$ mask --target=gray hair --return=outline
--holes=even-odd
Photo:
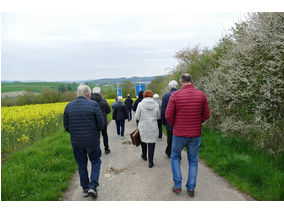
[[[174,88],[177,89],[178,85],[177,81],[173,80],[171,81],[170,81],[168,85],[170,89]]]
[[[123,101],[123,97],[122,96],[118,96],[118,101],[121,102]]]
[[[86,96],[86,97],[90,95],[91,94],[91,90],[88,86],[84,84],[80,84],[77,89],[77,97],[82,96]]]
[[[93,89],[93,93],[100,93],[101,91],[100,87],[94,87]]]

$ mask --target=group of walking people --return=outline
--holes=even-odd
[[[162,139],[162,125],[165,125],[167,130],[167,145],[165,153],[171,160],[171,166],[174,183],[172,191],[176,193],[181,192],[182,186],[182,178],[180,166],[181,152],[186,146],[189,168],[186,186],[189,197],[194,197],[194,191],[196,184],[199,148],[201,141],[201,126],[210,116],[208,103],[206,95],[201,91],[195,88],[190,74],[181,74],[180,79],[181,90],[178,90],[178,84],[175,80],[169,81],[169,92],[163,96],[162,101],[159,100],[159,94],[153,94],[152,90],[140,91],[138,97],[134,103],[129,94],[124,103],[121,95],[116,100],[112,105],[113,110],[112,119],[116,121],[117,135],[124,140],[125,120],[132,121],[132,109],[135,113],[135,117],[141,139],[142,159],[149,162],[149,169],[154,166],[154,157],[155,145],[157,141]],[[77,90],[77,99],[67,104],[64,113],[64,127],[70,134],[71,142],[75,159],[77,163],[80,177],[80,183],[83,190],[83,196],[88,196],[97,197],[97,191],[101,162],[100,158],[101,154],[100,145],[100,132],[101,130],[106,154],[110,154],[107,131],[107,116],[111,111],[109,106],[105,99],[102,98],[99,87],[95,87],[92,94],[88,86],[81,84]],[[87,154],[92,164],[91,175],[90,179],[88,178],[87,163],[88,159]]]

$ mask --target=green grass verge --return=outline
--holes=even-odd
[[[227,179],[236,187],[241,191],[247,193],[256,200],[284,200],[284,153],[277,156],[270,154],[265,150],[255,148],[252,143],[240,138],[232,137],[226,137],[219,133],[203,129],[202,134],[202,141],[200,149],[200,158],[204,159],[207,165],[211,167],[220,175]]]
[[[2,164],[1,171],[1,193],[2,201],[17,201],[21,200],[26,201],[42,201],[59,200],[62,196],[63,190],[67,189],[70,180],[77,168],[77,166],[73,154],[69,134],[65,132],[62,129],[50,137],[39,140],[31,146],[14,152],[4,164]]]

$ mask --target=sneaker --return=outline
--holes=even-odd
[[[105,154],[109,154],[110,153],[110,149],[106,150],[105,149]]]
[[[154,165],[154,163],[149,163],[149,168],[152,168]]]
[[[142,155],[141,154],[141,158],[145,161],[147,161],[147,158]]]
[[[187,192],[190,198],[194,198],[194,190],[187,190]]]
[[[172,191],[176,193],[180,193],[181,192],[181,188],[180,188],[173,186],[172,189]]]
[[[89,189],[83,189],[83,197],[89,197],[88,190]]]
[[[97,198],[98,194],[97,193],[96,187],[95,189],[90,188],[88,191],[88,195],[89,195],[94,198]]]
[[[122,141],[124,138],[124,136],[123,136],[120,137]]]

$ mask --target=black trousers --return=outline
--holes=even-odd
[[[162,138],[162,120],[160,119],[158,120],[157,120],[159,132],[159,138]]]
[[[105,149],[105,150],[109,150],[108,139],[107,126],[105,126],[102,131],[103,141]]]
[[[165,153],[170,157],[171,155],[172,143],[173,131],[167,131],[167,145]]]
[[[149,163],[153,163],[154,152],[155,148],[155,143],[148,143],[148,161]],[[147,155],[147,143],[141,142],[142,151],[142,155],[145,159]]]

